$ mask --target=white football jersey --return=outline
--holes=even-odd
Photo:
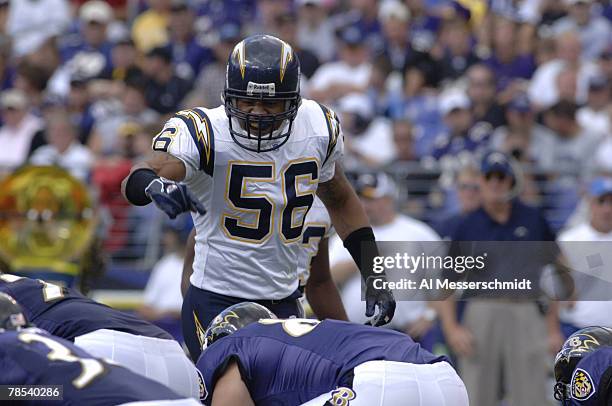
[[[319,248],[319,244],[322,239],[329,238],[332,231],[332,226],[331,219],[327,210],[322,201],[316,196],[314,202],[309,212],[307,213],[303,231],[302,240],[303,251],[298,266],[298,273],[299,281],[301,286],[305,286],[310,274],[310,270],[312,258],[318,254]]]
[[[239,146],[232,138],[229,131],[229,120],[223,106],[212,109],[198,108],[181,111],[168,121],[161,132],[153,139],[153,149],[167,152],[183,161],[186,168],[185,184],[207,209],[207,215],[192,214],[196,230],[194,269],[190,281],[196,287],[221,294],[248,299],[283,299],[298,288],[298,269],[303,249],[302,234],[305,217],[314,200],[318,183],[328,181],[333,177],[335,166],[343,151],[343,140],[338,120],[333,111],[313,101],[303,99],[294,122],[289,140],[278,149],[267,152],[253,152]]]

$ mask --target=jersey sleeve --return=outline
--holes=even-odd
[[[186,170],[185,182],[201,171],[212,177],[214,165],[214,136],[212,126],[205,112],[201,109],[193,108],[195,109],[180,111],[167,121],[162,130],[153,140],[152,147],[154,151],[166,152],[179,159],[184,163]]]
[[[335,173],[335,163],[340,160],[343,155],[344,151],[343,135],[339,119],[338,118],[334,111],[319,103],[325,117],[325,122],[327,129],[327,137],[325,157],[322,163],[320,178],[320,182],[326,182],[332,179]]]
[[[593,406],[608,405],[609,399],[612,394],[610,390],[612,383],[612,347],[604,347],[592,353],[587,355],[577,364],[572,376],[570,384],[570,393],[572,400],[572,405]]]
[[[200,372],[202,376],[204,385],[203,402],[206,405],[211,405],[214,391],[214,387],[218,379],[221,377],[232,360],[237,360],[241,375],[245,374],[244,362],[240,358],[239,351],[231,337],[228,337],[212,345],[203,352],[197,362],[196,367]]]

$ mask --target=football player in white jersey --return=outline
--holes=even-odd
[[[300,98],[300,62],[289,44],[271,35],[257,35],[248,37],[236,45],[229,57],[222,105],[213,109],[196,108],[177,112],[153,140],[153,155],[144,162],[135,166],[122,185],[126,199],[136,205],[145,205],[152,201],[172,218],[183,212],[192,211],[196,232],[194,269],[183,305],[183,324],[185,339],[193,358],[199,355],[205,329],[214,316],[228,306],[248,299],[265,305],[281,317],[298,315],[298,269],[304,220],[317,194],[326,206],[336,230],[359,267],[366,282],[367,315],[374,325],[387,324],[393,316],[396,304],[390,291],[374,289],[374,279],[385,276],[372,273],[373,256],[379,255],[376,249],[362,250],[362,243],[374,242],[374,235],[360,202],[338,164],[343,152],[343,139],[339,122],[334,112],[314,101]]]
[[[332,231],[331,219],[323,203],[319,198],[315,197],[313,204],[306,216],[302,238],[302,245],[303,249],[298,264],[299,289],[302,295],[305,291],[310,311],[319,319],[332,319],[349,321],[338,290],[331,276],[329,260],[329,246],[328,241]],[[184,297],[190,285],[189,280],[193,272],[193,263],[195,255],[195,230],[193,229],[188,238],[184,261],[181,288]]]

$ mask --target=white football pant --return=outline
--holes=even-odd
[[[335,406],[469,406],[468,395],[464,384],[451,365],[446,362],[440,362],[432,364],[416,364],[387,361],[370,361],[359,365],[354,370],[354,377],[352,391],[340,389],[326,393],[301,405],[305,406],[322,406],[328,401]]]
[[[180,395],[197,399],[200,399],[200,388],[199,375],[195,366],[189,359],[179,344],[174,340],[134,335],[123,332],[105,329],[100,329],[75,338],[74,344],[98,358],[106,358],[136,373],[161,383]]]

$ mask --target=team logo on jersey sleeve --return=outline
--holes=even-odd
[[[345,387],[339,387],[331,392],[331,398],[324,404],[327,406],[329,405],[334,406],[346,406],[350,405],[350,401],[356,398],[356,394],[352,389]]]
[[[204,379],[200,371],[196,369],[198,377],[199,393],[200,401],[204,401],[208,397],[208,393]]]
[[[584,370],[578,367],[574,372],[572,377],[571,384],[571,395],[573,399],[583,401],[589,399],[595,392],[595,387],[592,379],[588,373]]]

